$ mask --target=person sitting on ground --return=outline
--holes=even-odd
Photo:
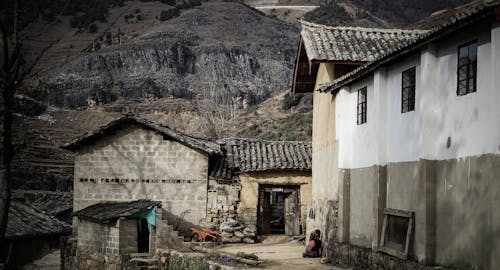
[[[303,253],[303,257],[320,257],[321,255],[321,247],[322,243],[320,239],[321,234],[320,230],[315,230],[315,231],[311,233],[305,252]]]

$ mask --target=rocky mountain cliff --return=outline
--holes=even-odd
[[[226,2],[205,2],[200,6],[180,11],[180,17],[162,21],[150,16],[154,24],[120,45],[116,39],[116,33],[124,31],[118,26],[113,26],[105,31],[113,36],[109,46],[97,48],[93,40],[93,52],[74,58],[55,69],[49,70],[38,78],[39,83],[30,90],[30,95],[47,101],[49,105],[68,108],[81,108],[110,103],[120,99],[131,100],[151,100],[165,98],[209,99],[218,104],[230,105],[239,108],[258,103],[289,86],[292,73],[298,29],[294,26],[269,17],[243,4]],[[124,36],[131,33],[119,33]]]
[[[27,63],[41,57],[17,99],[14,131],[16,146],[13,168],[15,188],[32,189],[71,190],[73,154],[63,150],[59,146],[86,132],[120,116],[123,112],[134,112],[140,116],[193,135],[215,139],[230,136],[250,137],[277,140],[310,140],[312,132],[312,99],[310,95],[301,96],[294,101],[286,93],[290,87],[299,31],[293,24],[281,21],[272,14],[268,16],[242,3],[213,1],[200,3],[196,0],[129,1],[115,0],[69,0],[84,6],[72,9],[74,13],[66,14],[58,8],[42,7],[40,12],[32,12],[33,20],[28,23],[21,34]],[[329,23],[328,17],[347,24],[393,27],[390,16],[381,14],[374,1],[343,0],[330,2],[336,4],[332,9],[322,7],[306,15],[321,23]],[[294,5],[311,4],[316,5],[323,1],[309,0],[255,0],[256,4]],[[93,14],[92,10],[77,11],[89,3],[113,3],[100,9],[98,16],[86,17]],[[22,3],[50,3],[57,7],[57,2],[30,0]],[[388,4],[386,15],[391,10]]]

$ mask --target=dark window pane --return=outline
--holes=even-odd
[[[417,68],[413,67],[409,69],[402,72],[402,93],[401,112],[404,113],[410,111],[414,109],[414,106],[411,106],[410,100],[414,100],[415,98],[415,93],[416,69]]]
[[[468,52],[470,61],[476,61],[477,57],[477,42],[476,44],[475,42],[470,44],[468,50],[469,50]]]
[[[367,88],[365,87],[363,88],[358,90],[358,95],[357,114],[357,124],[362,124],[366,122],[367,106]]]
[[[385,235],[385,244],[386,246],[396,250],[403,251],[405,250],[406,238],[409,225],[409,219],[404,217],[395,216],[387,215],[387,221]]]
[[[463,45],[458,48],[458,55],[457,78],[457,95],[464,95],[468,93],[475,92],[476,90],[477,63],[477,41],[473,41]]]
[[[466,59],[468,56],[469,51],[468,50],[468,46],[463,46],[459,48],[459,58],[465,57]]]

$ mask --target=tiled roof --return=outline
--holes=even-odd
[[[95,204],[87,207],[74,213],[73,215],[85,219],[93,221],[100,223],[106,223],[112,220],[117,219],[121,217],[128,217],[134,214],[144,211],[153,207],[162,204],[156,201],[142,200],[136,200],[138,201],[118,202],[104,202]]]
[[[335,91],[363,76],[373,71],[378,67],[384,65],[401,56],[414,51],[429,43],[434,41],[461,28],[476,22],[489,16],[493,16],[492,8],[500,5],[500,0],[477,0],[467,4],[435,15],[423,20],[414,26],[428,29],[428,32],[420,36],[420,38],[402,46],[396,50],[381,56],[373,61],[365,65],[360,67],[330,83],[321,85],[318,90],[322,92],[330,92]]]
[[[62,148],[73,151],[76,150],[82,146],[92,142],[104,135],[109,131],[113,131],[122,126],[132,124],[138,125],[148,129],[152,129],[185,145],[209,154],[222,154],[219,144],[204,139],[192,137],[174,130],[166,126],[159,125],[144,119],[139,118],[131,114],[127,114],[122,117],[112,121],[106,125],[100,127],[94,130],[90,131],[73,141],[62,146]]]
[[[225,161],[229,169],[242,172],[273,170],[311,170],[312,156],[312,147],[310,142],[296,141],[270,141],[253,139],[229,138],[221,141],[226,151],[226,157]]]
[[[12,239],[45,236],[71,234],[71,225],[61,221],[54,217],[41,213],[27,204],[13,200],[10,205],[6,235],[6,239]]]
[[[22,202],[26,204],[39,211],[52,216],[56,216],[63,212],[67,211],[72,209],[73,200],[73,196],[72,192],[43,191],[41,190],[12,190],[12,200]]]
[[[309,60],[334,61],[369,62],[409,44],[420,38],[420,37],[428,31],[421,30],[383,29],[372,28],[350,27],[335,27],[316,24],[304,21],[301,21],[302,27],[301,36],[303,40],[307,54]]]
[[[232,169],[230,169],[226,161],[226,157],[224,156],[214,156],[210,158],[209,171],[209,179],[213,180],[217,180],[219,183],[224,184],[229,184],[235,181],[232,180],[237,180],[237,176],[236,178]]]

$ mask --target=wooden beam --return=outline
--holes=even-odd
[[[292,90],[291,88],[292,96],[296,95],[295,94],[296,82],[299,70],[299,65],[301,56],[301,52],[303,48],[303,41],[302,36],[300,36],[298,50],[296,56],[294,68],[293,78],[292,85]]]

